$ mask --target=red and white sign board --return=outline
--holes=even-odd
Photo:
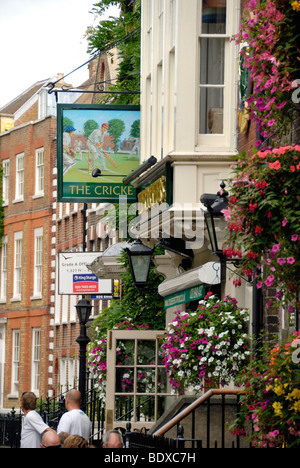
[[[99,252],[77,252],[75,253],[69,252],[58,253],[58,271],[59,275],[58,288],[58,294],[65,295],[100,295],[107,294],[111,295],[113,292],[113,281],[110,279],[100,279],[89,270],[87,266],[93,263],[94,260],[99,257]]]

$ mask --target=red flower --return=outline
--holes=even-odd
[[[281,165],[279,160],[277,160],[277,161],[273,163],[269,163],[269,168],[272,169],[277,170],[281,169]]]
[[[258,226],[256,226],[255,230],[255,234],[260,235],[261,235],[264,229]]]
[[[249,208],[252,213],[254,213],[258,206],[257,203],[251,204],[253,203],[249,203]]]

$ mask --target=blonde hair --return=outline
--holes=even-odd
[[[87,448],[88,446],[88,441],[82,437],[77,435],[69,435],[66,439],[63,445],[63,448]]]

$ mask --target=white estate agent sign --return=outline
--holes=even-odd
[[[59,283],[58,294],[65,295],[81,295],[112,294],[113,283],[111,279],[100,279],[90,271],[86,266],[89,265],[99,256],[99,253],[93,252],[84,252],[76,253],[68,252],[58,253]]]

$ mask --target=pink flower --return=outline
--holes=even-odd
[[[296,234],[295,234],[291,236],[291,240],[292,242],[296,242],[298,240],[299,236]]]
[[[269,287],[273,286],[275,278],[274,275],[269,275],[266,281],[265,280],[265,285]]]
[[[286,217],[285,217],[283,221],[282,222],[282,226],[285,227],[287,225],[288,221]]]
[[[286,263],[286,259],[284,258],[278,258],[277,263],[282,266],[282,265]]]
[[[293,257],[288,257],[287,259],[287,263],[291,265],[293,265],[295,262],[295,258]]]
[[[275,244],[272,248],[272,252],[276,252],[275,253],[279,251],[280,249],[280,244]]]
[[[222,212],[224,215],[226,221],[229,221],[231,218],[231,209],[230,208],[222,210]]]

